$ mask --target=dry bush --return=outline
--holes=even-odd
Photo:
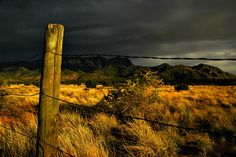
[[[159,98],[158,95],[158,91],[159,89],[163,84],[162,80],[160,80],[156,73],[153,73],[149,71],[149,72],[140,75],[140,76],[133,80],[129,80],[123,85],[116,90],[109,94],[106,98],[103,103],[105,103],[110,107],[112,111],[118,114],[130,114],[136,111],[139,106],[148,104],[156,102]]]

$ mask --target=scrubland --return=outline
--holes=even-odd
[[[125,156],[131,157],[140,156],[145,157],[154,156],[234,156],[236,153],[236,147],[235,143],[236,137],[236,86],[190,86],[189,90],[176,92],[173,86],[163,85],[162,81],[149,74],[137,80],[129,81],[123,86],[119,87],[115,90],[112,88],[104,87],[89,89],[84,86],[70,85],[61,85],[61,91],[60,98],[73,103],[78,104],[78,108],[69,108],[70,104],[61,101],[60,114],[58,118],[58,147],[64,151],[76,156],[94,157]],[[20,135],[19,132],[31,136],[35,136],[37,131],[37,111],[39,95],[29,96],[22,96],[11,95],[0,97],[0,125],[10,129],[0,128],[0,156],[34,156],[36,139]],[[9,85],[0,87],[0,96],[7,93],[30,94],[39,93],[39,88],[31,85],[27,86],[23,85]],[[188,128],[196,128],[197,131],[186,130],[135,119],[125,117],[121,115],[128,115]],[[79,105],[85,105],[94,108],[99,108],[99,110],[92,112],[85,109],[80,109]],[[58,156],[66,156],[68,155],[58,152]],[[115,114],[108,114],[107,112],[117,113]],[[106,113],[100,111],[102,110],[106,111]]]

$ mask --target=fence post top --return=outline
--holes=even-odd
[[[49,30],[50,29],[52,29],[56,27],[62,29],[64,29],[64,26],[62,24],[50,23],[48,25]]]

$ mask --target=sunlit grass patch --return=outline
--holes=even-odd
[[[90,113],[85,111],[83,112],[77,112],[72,109],[69,113],[65,110],[61,111],[58,121],[59,141],[58,146],[63,150],[75,156],[92,156],[97,157],[116,156],[177,156],[183,153],[184,155],[191,156],[193,152],[187,153],[183,151],[196,151],[199,156],[217,155],[215,150],[222,146],[227,146],[231,152],[234,152],[233,140],[235,140],[236,128],[236,86],[189,86],[189,90],[176,92],[173,86],[163,85],[161,81],[156,82],[155,86],[148,82],[142,80],[139,82],[130,82],[120,89],[120,91],[105,87],[102,87],[90,89],[83,86],[71,85],[61,85],[61,91],[60,98],[67,101],[80,105],[84,105],[101,109],[106,109],[106,111],[111,111],[118,115],[109,114],[98,111]],[[37,127],[37,119],[38,95],[30,97],[26,97],[10,96],[0,97],[0,124],[9,127],[14,130],[32,135],[36,133]],[[0,150],[4,152],[5,156],[13,156],[18,153],[20,156],[24,156],[35,151],[35,143],[26,138],[16,134],[14,132],[0,128]],[[33,94],[39,92],[39,88],[33,86],[15,85],[9,86],[0,86],[0,92],[5,93],[12,93]],[[127,119],[121,116],[123,114],[180,126],[195,128],[201,130],[215,131],[216,133],[191,132],[189,131],[129,118]],[[217,151],[217,153],[223,154],[225,149]],[[61,101],[61,105],[71,105]],[[190,148],[185,146],[189,144],[193,147]],[[111,91],[114,91],[112,95]]]

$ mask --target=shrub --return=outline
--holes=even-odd
[[[125,114],[131,114],[137,111],[138,113],[138,107],[156,102],[159,98],[158,95],[158,91],[159,87],[163,84],[162,80],[160,80],[156,73],[154,73],[150,71],[149,71],[144,74],[142,74],[133,79],[128,81],[122,85],[118,87],[118,89],[109,94],[105,99],[105,103],[109,105],[113,112],[117,113],[118,115]],[[122,120],[122,117],[117,117],[121,120]]]
[[[33,82],[29,80],[22,80],[22,84],[26,85],[30,85],[34,83]]]
[[[40,87],[40,80],[37,80],[31,83],[37,87]]]
[[[89,88],[96,88],[97,83],[94,81],[87,81],[86,83],[86,87]]]
[[[189,88],[187,84],[180,84],[176,86],[175,85],[175,90],[179,91],[182,90],[189,90]]]
[[[5,79],[1,79],[0,82],[0,86],[5,86],[9,85],[9,81]]]

